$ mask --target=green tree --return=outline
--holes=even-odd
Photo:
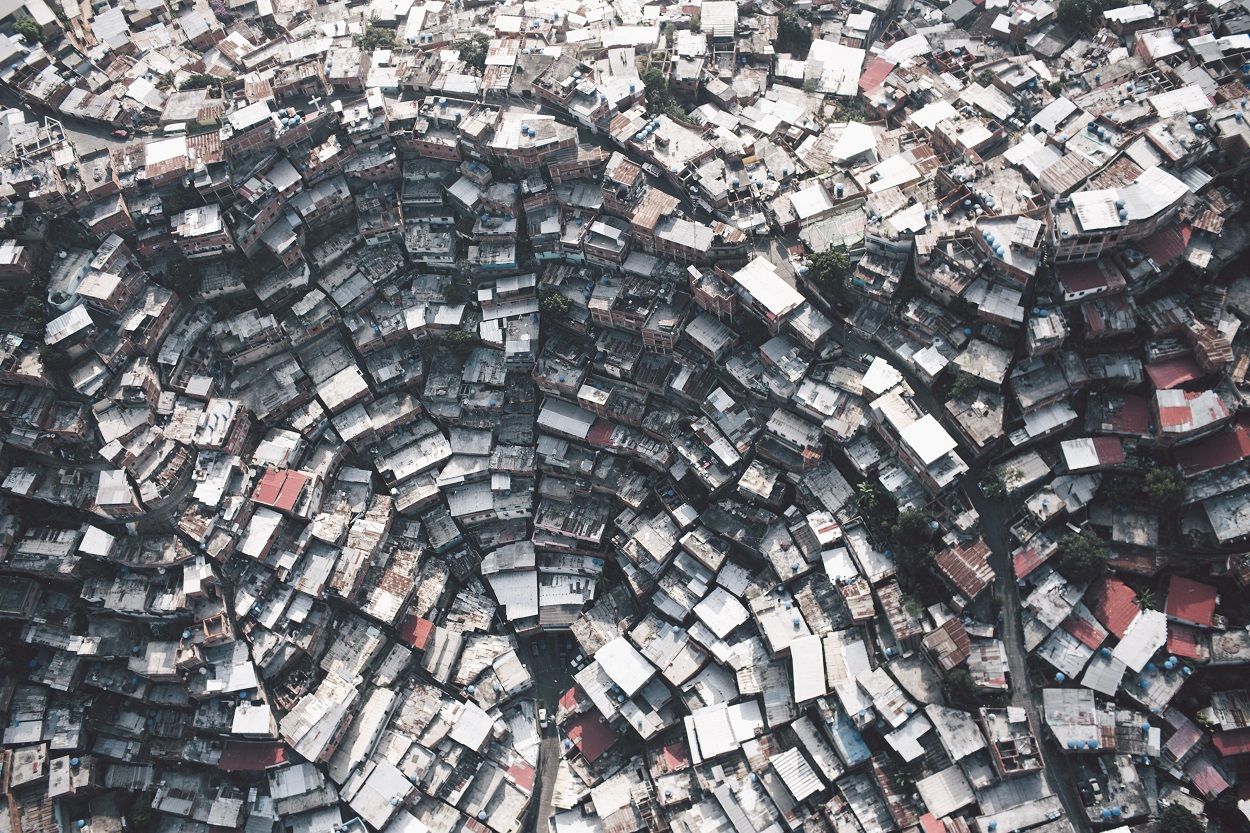
[[[1157,509],[1164,509],[1173,508],[1179,505],[1185,494],[1185,489],[1181,477],[1175,468],[1169,467],[1160,467],[1149,470],[1142,481],[1142,493],[1148,504]]]
[[[1089,532],[1067,534],[1059,541],[1057,553],[1059,569],[1069,580],[1080,583],[1088,583],[1106,574],[1111,554],[1109,548],[1099,537]]]
[[[142,833],[152,829],[152,794],[144,791],[137,796],[125,815],[128,829]]]
[[[486,57],[489,45],[489,37],[483,33],[475,33],[471,37],[457,41],[453,45],[457,49],[460,59],[470,66],[475,68],[480,72],[484,72]]]
[[[202,279],[202,275],[194,264],[184,259],[178,258],[169,262],[166,266],[161,281],[164,286],[185,299],[194,295],[199,291]]]
[[[40,359],[45,370],[49,372],[66,372],[73,366],[73,362],[65,351],[49,345],[45,345],[40,348]]]
[[[965,668],[954,668],[944,674],[942,682],[943,693],[948,705],[970,707],[979,706],[979,700],[977,686],[970,672]]]
[[[450,304],[462,304],[467,303],[474,297],[471,289],[461,281],[453,280],[443,289],[443,296],[445,301]]]
[[[1136,603],[1140,610],[1158,610],[1158,605],[1157,596],[1153,588],[1146,587],[1137,592]]]
[[[643,73],[641,77],[646,93],[646,98],[649,103],[656,99],[669,96],[668,83],[667,78],[661,70],[654,66],[649,66]]]
[[[1240,810],[1238,797],[1235,789],[1227,789],[1218,796],[1214,801],[1207,805],[1206,814],[1211,818],[1218,821],[1222,829],[1229,833],[1244,833],[1250,829],[1250,821]]]
[[[28,295],[23,299],[22,310],[23,315],[37,323],[45,323],[47,320],[47,309],[44,301],[36,296]]]
[[[686,121],[691,120],[686,108],[670,90],[668,80],[664,73],[658,68],[654,66],[648,66],[642,73],[640,77],[643,82],[646,98],[648,113],[652,115],[666,114],[669,118]]]
[[[1018,468],[1014,467],[1010,467],[1002,472],[1002,481],[1006,490],[1013,490],[1016,486],[1020,484],[1024,477],[1023,472]]]
[[[861,482],[857,485],[856,490],[859,505],[862,510],[868,511],[878,506],[882,499],[879,487],[872,481],[866,480]]]
[[[1057,18],[1059,22],[1081,34],[1086,34],[1101,27],[1101,16],[1104,9],[1104,0],[1060,0],[1057,11]]]
[[[16,22],[13,27],[15,33],[24,37],[29,44],[43,43],[44,38],[42,30],[32,19],[21,19]]]
[[[1098,491],[1099,497],[1117,504],[1137,504],[1142,502],[1145,491],[1144,484],[1144,478],[1139,472],[1119,472],[1113,477],[1103,477]]]
[[[978,385],[976,377],[964,371],[959,371],[952,382],[949,389],[949,395],[951,399],[962,401],[970,397],[976,392]]]
[[[443,339],[443,345],[457,355],[463,357],[467,356],[473,349],[477,338],[476,333],[468,330],[458,330],[448,333]]]
[[[896,788],[901,791],[906,792],[913,790],[915,783],[914,775],[905,767],[899,767],[890,774]]]
[[[378,23],[371,21],[366,27],[363,33],[358,37],[358,43],[361,48],[367,51],[394,47],[395,43],[394,32]]]
[[[897,544],[916,546],[928,543],[932,536],[932,520],[928,514],[915,508],[901,511],[892,530],[894,538]]]
[[[808,258],[808,276],[828,295],[839,296],[844,292],[846,280],[850,273],[850,261],[849,252],[845,246],[836,246],[812,255]]]
[[[553,317],[564,317],[572,310],[572,302],[564,295],[558,292],[550,292],[543,296],[540,302],[540,311],[545,315],[549,315]]]
[[[228,86],[236,80],[233,76],[220,77],[205,73],[194,73],[179,84],[178,90],[183,91],[202,89],[208,89],[211,95],[219,92],[223,86]]]
[[[976,82],[983,87],[989,87],[993,85],[994,75],[990,70],[986,69],[978,73],[976,77]]]
[[[778,36],[776,42],[776,51],[784,53],[791,53],[796,60],[805,60],[811,45],[813,37],[810,25],[792,8],[787,8],[780,16],[778,22]]]
[[[1201,819],[1185,807],[1176,803],[1167,805],[1161,815],[1161,828],[1169,833],[1205,833],[1206,825]]]
[[[900,512],[895,522],[889,529],[889,536],[893,546],[895,559],[901,571],[900,579],[909,587],[917,586],[924,578],[934,563],[934,554],[930,543],[933,533],[932,520],[925,512],[915,509],[908,509]]]

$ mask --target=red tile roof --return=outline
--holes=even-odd
[[[1184,475],[1188,477],[1207,471],[1223,467],[1250,457],[1250,417],[1242,417],[1226,430],[1186,445],[1176,450],[1175,455]]]
[[[523,760],[509,767],[506,771],[513,781],[518,786],[531,793],[535,782],[535,768],[527,762]]]
[[[1213,742],[1217,750],[1223,755],[1228,757],[1250,753],[1250,728],[1242,728],[1217,733],[1213,735]]]
[[[1188,224],[1179,228],[1174,225],[1146,238],[1136,244],[1160,266],[1164,266],[1179,258],[1185,253],[1192,235],[1192,229]]]
[[[1171,654],[1188,659],[1197,660],[1206,659],[1206,653],[1203,643],[1203,632],[1199,629],[1192,626],[1173,622],[1169,622],[1168,626],[1167,651]]]
[[[922,644],[934,657],[943,670],[949,670],[967,661],[971,655],[971,639],[964,625],[959,619],[950,618],[940,627],[932,631],[923,638]]]
[[[1092,441],[1100,466],[1117,465],[1123,464],[1127,458],[1123,443],[1118,437],[1094,437]]]
[[[995,573],[988,563],[990,551],[984,540],[978,539],[975,543],[962,547],[950,547],[938,553],[935,560],[939,571],[962,593],[969,599],[975,599],[993,581]]]
[[[1012,554],[1014,571],[1017,579],[1023,579],[1048,560],[1050,554],[1053,554],[1053,550],[1048,550],[1048,554],[1044,556],[1039,553],[1035,547],[1020,547]]]
[[[1090,608],[1099,622],[1118,638],[1122,639],[1129,626],[1141,611],[1137,603],[1137,594],[1126,584],[1115,577],[1101,579],[1090,587]]]
[[[1201,728],[1182,713],[1170,706],[1163,714],[1163,718],[1174,728],[1174,732],[1164,745],[1164,750],[1173,762],[1178,761],[1184,757],[1193,746],[1205,738],[1205,734]]]
[[[1215,587],[1181,576],[1173,575],[1170,580],[1166,602],[1165,611],[1169,618],[1203,627],[1211,627],[1214,623],[1214,617],[1217,598],[1217,592]]]
[[[434,622],[418,617],[411,613],[399,627],[399,634],[402,639],[414,648],[424,651],[434,627]]]
[[[1208,756],[1198,756],[1190,760],[1185,764],[1184,771],[1198,790],[1210,801],[1230,787],[1230,785]]]
[[[685,741],[677,741],[663,747],[662,752],[665,764],[670,772],[680,770],[689,766],[691,762],[689,751]]]
[[[1102,287],[1109,289],[1126,285],[1123,276],[1115,265],[1107,258],[1067,265],[1056,268],[1057,280],[1066,293],[1087,291]]]
[[[1154,386],[1158,389],[1170,389],[1203,376],[1203,371],[1193,358],[1187,356],[1180,358],[1167,360],[1146,365],[1146,372]]]
[[[1114,397],[1113,404],[1103,408],[1104,423],[1097,428],[1113,432],[1138,435],[1147,434],[1151,420],[1149,399],[1139,394],[1125,393]]]
[[[262,476],[253,494],[253,499],[258,503],[286,512],[293,510],[305,486],[311,478],[302,472],[280,469],[267,469]]]
[[[559,701],[559,708],[566,710],[575,710],[580,698],[576,685],[567,690],[561,697]]]
[[[1160,426],[1164,428],[1169,428],[1182,426],[1190,422],[1193,413],[1189,407],[1179,406],[1162,406],[1159,410],[1159,416]]]
[[[287,762],[287,748],[281,741],[263,742],[225,741],[218,764],[219,768],[226,771],[262,771]]]
[[[588,762],[592,763],[615,744],[617,736],[602,720],[598,711],[593,709],[588,712],[574,717],[566,723],[566,733],[569,739]]]
[[[609,445],[615,428],[612,422],[602,419],[596,419],[588,432],[586,440],[588,444],[598,447],[604,447]]]
[[[878,56],[869,61],[859,80],[859,87],[861,91],[870,91],[880,86],[895,67],[895,63]]]
[[[924,833],[946,833],[946,829],[940,820],[939,821],[933,813],[926,813],[920,817],[920,825]]]
[[[1063,629],[1091,649],[1097,649],[1106,638],[1106,634],[1097,624],[1079,616],[1072,614],[1060,624]]]

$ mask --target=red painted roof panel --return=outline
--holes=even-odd
[[[1217,592],[1215,587],[1181,576],[1175,575],[1170,578],[1165,611],[1170,618],[1202,627],[1211,627],[1214,623],[1214,618],[1217,599]]]
[[[1140,612],[1137,602],[1137,595],[1129,586],[1120,580],[1112,577],[1096,582],[1090,589],[1090,608],[1099,622],[1118,638],[1122,639],[1129,626]]]

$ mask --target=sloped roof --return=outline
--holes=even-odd
[[[1137,604],[1137,594],[1125,583],[1117,578],[1105,578],[1091,586],[1089,593],[1090,608],[1099,622],[1118,638],[1122,639],[1133,621],[1141,612]]]
[[[1168,617],[1185,622],[1208,627],[1213,624],[1217,597],[1216,587],[1174,574],[1170,579],[1165,610]]]

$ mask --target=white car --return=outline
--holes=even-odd
[[[538,712],[538,718],[541,728],[545,729],[548,725],[548,714],[546,708],[540,708]]]

